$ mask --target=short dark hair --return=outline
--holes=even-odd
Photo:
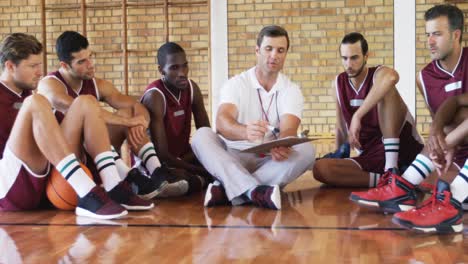
[[[71,54],[87,48],[89,45],[87,38],[75,31],[65,31],[57,38],[56,43],[56,52],[59,60],[64,62],[70,64],[73,59]]]
[[[357,32],[351,32],[353,33],[346,34],[343,38],[341,42],[340,47],[344,44],[353,44],[358,42],[359,41],[360,42],[363,55],[366,55],[368,52],[368,45],[367,41],[362,34],[361,34]]]
[[[4,65],[6,61],[11,60],[16,66],[23,60],[28,58],[31,54],[38,55],[43,51],[43,47],[41,43],[32,35],[21,33],[13,33],[5,38],[0,45],[0,69],[4,70]]]
[[[460,38],[460,44],[462,39],[464,24],[464,15],[462,11],[457,7],[453,5],[447,4],[440,4],[442,5],[437,5],[431,8],[426,11],[424,17],[425,21],[433,20],[439,17],[444,16],[448,19],[451,31],[460,30],[461,33]]]
[[[283,28],[279,26],[275,25],[271,25],[269,26],[265,26],[259,33],[257,39],[257,46],[260,47],[263,40],[264,36],[271,37],[279,37],[283,36],[286,37],[287,43],[287,49],[289,49],[290,43],[288,32]]]
[[[172,54],[181,53],[185,53],[184,49],[181,46],[174,42],[167,42],[164,44],[158,49],[157,54],[157,64],[161,65],[159,66],[163,66],[166,64],[167,56],[167,55]]]

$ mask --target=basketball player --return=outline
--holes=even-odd
[[[388,174],[390,169],[408,166],[423,147],[419,141],[419,137],[413,128],[413,123],[406,107],[395,86],[399,79],[398,72],[386,66],[369,67],[366,65],[368,57],[368,45],[366,40],[360,33],[354,32],[346,35],[343,39],[340,46],[340,54],[345,71],[337,76],[335,82],[335,87],[337,107],[336,130],[336,145],[340,146],[347,142],[359,152],[359,156],[345,159],[327,158],[318,160],[315,164],[313,172],[314,177],[319,181],[330,185],[352,187],[376,187],[384,171]]]
[[[158,49],[157,58],[158,70],[162,78],[150,83],[147,88],[141,99],[142,104],[148,109],[151,119],[149,126],[152,140],[156,147],[161,161],[170,167],[176,169],[181,176],[189,182],[189,192],[198,191],[202,189],[205,182],[211,181],[211,177],[207,171],[201,165],[193,154],[189,141],[191,133],[191,127],[192,113],[194,118],[196,128],[205,127],[210,127],[208,116],[204,106],[203,98],[199,86],[193,81],[188,78],[189,68],[185,52],[182,47],[173,42],[167,42]]]
[[[68,113],[60,126],[54,116],[51,105],[42,95],[33,94],[42,75],[42,46],[34,36],[19,33],[15,33],[6,37],[0,45],[0,111],[2,115],[2,121],[0,127],[0,174],[0,210],[29,210],[38,208],[43,197],[50,166],[49,161],[61,173],[76,192],[79,197],[78,205],[75,211],[77,215],[103,219],[117,218],[126,215],[127,211],[121,205],[108,198],[121,190],[114,186],[108,189],[109,195],[89,178],[80,166],[74,149],[76,142],[80,140],[81,134],[94,134],[94,142],[86,141],[85,143],[91,155],[98,155],[106,150],[109,146],[109,141],[104,124],[98,115],[90,115],[89,113],[98,109],[98,105],[88,98],[84,97],[72,103]],[[111,181],[118,175],[109,175],[105,182]]]
[[[439,179],[433,196],[419,208],[411,210],[416,205],[415,186],[419,184],[435,170],[435,165],[430,158],[430,149],[427,145],[401,177],[395,174],[390,175],[389,179],[376,188],[365,192],[356,192],[351,194],[350,199],[364,206],[377,207],[385,211],[392,212],[409,211],[394,215],[393,221],[407,228],[429,233],[438,232],[461,232],[463,228],[461,216],[462,204],[468,193],[468,180],[465,174],[458,174],[463,167],[468,155],[468,144],[462,144],[454,155],[453,162],[446,170],[444,179],[451,179],[457,175],[454,181],[449,185],[446,181]],[[464,23],[463,12],[455,6],[446,4],[434,6],[425,12],[427,44],[433,61],[423,68],[417,78],[417,85],[424,96],[429,109],[432,115],[436,113],[444,100],[454,96],[466,93],[468,89],[468,48],[462,48],[461,43]],[[453,122],[446,129],[457,125],[466,113],[466,109],[462,109],[452,118]]]
[[[149,140],[145,132],[148,125],[149,116],[146,108],[129,96],[121,94],[110,82],[94,77],[95,71],[92,52],[89,48],[88,40],[79,33],[72,31],[65,31],[58,38],[56,42],[56,51],[61,64],[59,70],[51,73],[39,82],[39,93],[45,95],[55,108],[57,117],[60,120],[77,97],[81,95],[90,95],[118,110],[117,113],[112,113],[102,108],[100,114],[108,126],[109,134],[113,148],[112,153],[121,178],[138,186],[138,193],[141,198],[151,199],[159,193],[166,183],[163,169],[160,169],[160,164],[153,145]],[[142,160],[144,165],[151,175],[151,180],[147,176],[143,176],[137,168],[131,170],[121,158],[115,149],[119,149],[124,139],[127,139],[132,151]],[[97,168],[98,172],[107,163],[103,163]]]

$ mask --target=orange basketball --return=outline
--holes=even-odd
[[[76,208],[78,201],[78,197],[76,193],[69,183],[65,179],[54,167],[52,167],[46,188],[46,193],[48,198],[53,205],[58,208],[64,210],[73,210]],[[80,163],[81,167],[92,180],[93,178],[92,174],[87,167]]]

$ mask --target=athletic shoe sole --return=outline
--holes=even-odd
[[[137,196],[145,200],[150,200],[152,199],[161,193],[165,188],[165,186],[169,183],[166,181],[164,181],[159,187],[152,192],[147,194],[141,195],[139,195]]]
[[[450,225],[445,224],[441,224],[432,226],[417,226],[408,221],[402,220],[398,218],[394,217],[393,216],[392,221],[393,223],[406,229],[408,229],[414,231],[418,233],[430,234],[441,233],[445,234],[452,233],[458,233],[463,231],[463,223]]]
[[[125,210],[118,214],[108,215],[103,215],[97,214],[82,208],[76,206],[75,213],[78,216],[82,216],[99,219],[112,219],[119,218],[128,214],[128,211]]]

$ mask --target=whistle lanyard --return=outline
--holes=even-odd
[[[266,120],[269,124],[270,122],[268,116],[270,110],[274,97],[273,95],[271,98],[268,107],[266,111],[266,113],[263,104],[263,102],[260,95],[259,89],[257,89],[257,93],[259,100],[261,108],[262,114],[262,120]]]

